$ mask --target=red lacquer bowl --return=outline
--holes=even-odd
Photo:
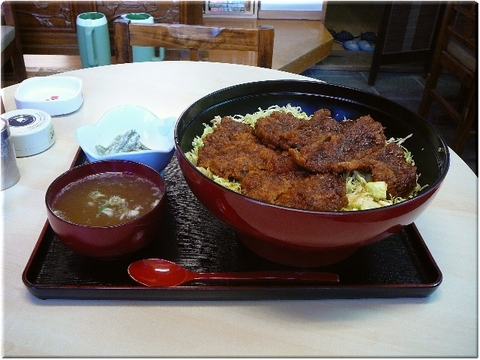
[[[80,255],[105,260],[110,260],[122,258],[144,247],[150,242],[161,227],[162,217],[166,204],[166,195],[162,196],[160,202],[151,210],[142,216],[121,224],[112,226],[88,226],[76,224],[65,220],[55,214],[52,209],[52,205],[58,195],[68,184],[92,175],[110,172],[118,172],[132,174],[150,181],[160,189],[161,193],[165,195],[165,182],[158,172],[143,164],[129,161],[113,160],[95,162],[81,165],[73,168],[64,173],[54,180],[47,190],[45,198],[49,223],[58,239],[69,248]]]
[[[236,231],[241,241],[254,252],[267,259],[281,264],[303,267],[314,267],[332,264],[347,258],[360,247],[383,239],[412,223],[425,210],[440,186],[448,170],[449,164],[448,147],[427,122],[416,114],[398,104],[378,96],[357,90],[318,82],[283,80],[238,85],[218,91],[199,100],[183,112],[176,125],[175,132],[176,153],[181,169],[188,184],[194,194],[209,211]],[[321,108],[329,108],[336,120],[353,119],[368,114],[385,126],[387,137],[403,138],[410,134],[414,136],[404,144],[413,154],[418,171],[421,175],[420,183],[429,185],[416,197],[398,204],[378,209],[350,212],[324,212],[300,210],[273,205],[251,199],[220,186],[205,176],[188,161],[184,154],[193,148],[191,144],[194,137],[202,134],[204,123],[208,123],[216,115],[228,115],[252,113],[260,107],[264,109],[273,104],[301,106],[308,115]]]

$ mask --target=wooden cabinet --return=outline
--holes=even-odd
[[[20,1],[12,3],[16,14],[21,36],[22,45],[24,54],[48,54],[75,55],[79,54],[76,30],[76,16],[83,12],[96,11],[105,14],[108,20],[113,54],[113,21],[125,13],[144,12],[151,14],[156,22],[194,24],[202,24],[202,3],[197,1],[97,1],[93,2],[85,1],[63,1],[59,2],[45,1]]]

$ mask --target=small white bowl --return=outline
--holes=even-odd
[[[75,135],[77,141],[82,149],[85,153],[89,161],[116,160],[127,160],[142,163],[151,167],[161,173],[171,160],[174,152],[174,137],[173,135],[176,118],[173,117],[161,119],[145,108],[138,106],[125,105],[114,108],[106,112],[95,125],[86,125],[81,127],[76,130]],[[114,140],[119,135],[123,136],[126,132],[134,129],[140,136],[140,142],[150,149],[137,151],[112,154],[103,156],[98,153],[96,146],[100,145],[107,148]]]
[[[80,108],[83,102],[82,80],[76,77],[62,76],[50,76],[48,77],[35,77],[25,80],[20,84],[15,93],[14,98],[18,109],[36,109],[44,111],[52,116],[65,115],[73,112]]]

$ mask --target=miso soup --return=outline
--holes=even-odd
[[[128,222],[147,213],[159,203],[163,195],[162,191],[152,182],[134,175],[118,172],[109,172],[87,177],[70,184],[57,196],[52,205],[52,209],[56,215],[72,223],[91,226],[110,226]]]

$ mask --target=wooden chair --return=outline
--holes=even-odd
[[[477,77],[478,73],[477,66],[477,16],[478,4],[474,2],[450,2],[447,7],[439,36],[432,63],[428,74],[422,99],[419,109],[419,113],[424,119],[428,116],[433,101],[438,102],[447,115],[458,124],[452,146],[453,150],[458,154],[462,153],[469,137],[475,133],[474,128],[475,121],[478,121],[477,106],[478,82]],[[460,82],[460,93],[452,99],[439,92],[437,86],[439,77],[446,72],[454,76]]]
[[[368,81],[369,86],[374,86],[381,65],[404,63],[418,61],[423,61],[425,65],[425,74],[430,65],[436,40],[440,27],[445,8],[444,4],[440,2],[428,1],[413,2],[407,1],[385,2],[382,19],[378,31]]]
[[[178,24],[166,24],[162,23],[148,24],[131,23],[124,19],[117,19],[114,23],[114,37],[117,63],[133,62],[132,46],[144,46],[180,49],[188,49],[190,53],[189,59],[193,61],[199,61],[199,50],[215,50],[252,51],[256,53],[256,65],[260,67],[271,68],[273,55],[274,33],[273,27],[260,27],[255,29],[241,28],[226,28]]]
[[[5,76],[5,66],[9,60],[12,65],[16,81],[20,82],[26,79],[27,77],[26,69],[23,54],[18,28],[16,25],[16,18],[10,2],[2,2],[2,14],[5,25],[2,22],[1,31],[1,37],[2,35],[1,44],[2,50],[1,54],[2,62],[2,80]]]

